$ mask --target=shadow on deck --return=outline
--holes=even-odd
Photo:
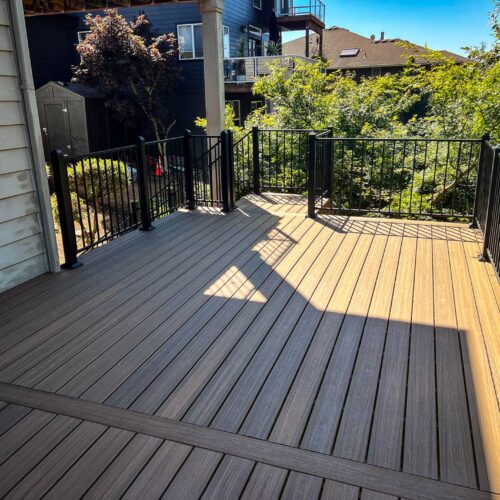
[[[217,211],[183,212],[165,218],[152,233],[132,233],[84,256],[82,269],[42,277],[0,296],[0,452],[0,496],[19,497],[158,498],[279,498],[495,498],[500,491],[500,422],[498,414],[500,289],[490,265],[478,262],[479,235],[465,225],[336,216],[307,219],[305,202],[299,196],[267,194],[240,199],[238,211],[224,216]]]

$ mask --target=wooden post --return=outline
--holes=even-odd
[[[143,137],[139,137],[137,143],[137,165],[139,198],[141,219],[141,224],[140,231],[150,231],[154,229],[151,223],[150,203],[149,180],[148,166],[145,147],[145,140]]]
[[[309,44],[310,36],[310,29],[308,28],[306,28],[305,43],[305,57],[309,58],[310,50]]]
[[[259,130],[257,126],[253,126],[252,129],[252,139],[253,161],[253,190],[255,194],[260,194],[260,169],[259,146]]]
[[[316,218],[315,205],[316,177],[316,132],[310,132],[308,138],[308,216],[311,218]]]
[[[186,205],[189,210],[194,210],[196,207],[194,192],[194,186],[193,167],[191,155],[191,130],[186,130],[183,135],[184,168],[185,185],[186,201]]]
[[[59,215],[59,221],[61,232],[65,259],[65,263],[60,266],[69,269],[74,269],[82,265],[77,259],[77,245],[70,189],[66,163],[62,151],[56,150],[51,153],[51,160],[55,191]]]

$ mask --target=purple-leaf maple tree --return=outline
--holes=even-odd
[[[176,39],[173,33],[156,36],[151,32],[151,24],[145,15],[141,14],[130,24],[116,9],[107,9],[104,16],[87,14],[85,22],[91,32],[76,46],[81,58],[80,64],[73,68],[74,77],[73,81],[97,87],[105,99],[105,104],[114,111],[118,118],[130,124],[136,124],[144,117],[149,124],[154,137],[158,140],[166,138],[173,124],[169,109],[169,100],[179,80],[179,71],[176,61],[178,52]]]

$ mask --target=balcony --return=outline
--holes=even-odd
[[[277,3],[276,10],[277,22],[283,29],[292,31],[297,30],[302,30],[311,29],[319,34],[325,27],[325,4],[320,0],[283,0]]]
[[[279,56],[267,56],[241,57],[229,58],[224,60],[224,70],[225,84],[231,84],[230,90],[234,91],[234,84],[245,85],[251,84],[255,81],[257,77],[269,75],[271,72],[271,67],[276,64],[287,69],[288,72],[293,72],[297,61],[301,61],[312,64],[315,63],[313,59],[302,56],[297,56],[281,55]]]

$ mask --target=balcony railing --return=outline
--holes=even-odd
[[[320,0],[283,0],[277,3],[276,15],[279,17],[282,16],[298,16],[311,15],[319,19],[323,24],[325,21],[325,4]]]
[[[282,55],[278,56],[263,56],[241,57],[229,58],[224,60],[224,79],[226,83],[249,83],[254,82],[257,77],[271,74],[271,66],[277,62],[291,72],[293,72],[297,61],[300,60],[312,64],[315,60],[301,56],[297,56]]]

